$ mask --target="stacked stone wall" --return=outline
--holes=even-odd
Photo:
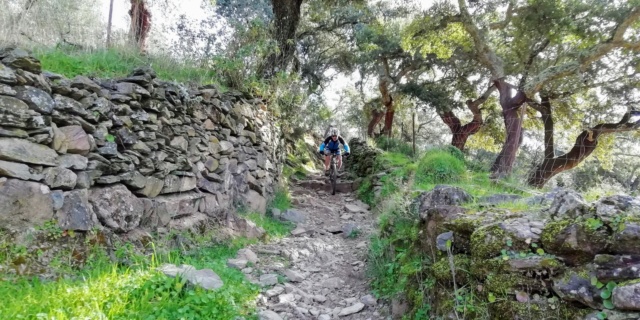
[[[101,79],[78,76],[71,79],[41,70],[41,63],[27,52],[18,48],[0,49],[0,226],[6,229],[19,230],[40,225],[54,219],[64,230],[89,230],[93,228],[107,228],[120,234],[138,228],[154,231],[190,227],[209,220],[223,218],[238,205],[245,204],[252,210],[264,212],[267,201],[278,184],[284,156],[280,129],[261,99],[251,98],[238,92],[221,92],[214,86],[188,86],[158,79],[151,68],[137,68],[127,78]]]

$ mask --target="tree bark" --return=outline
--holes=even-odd
[[[390,69],[389,64],[387,58],[381,58],[380,60],[379,73],[379,90],[381,94],[382,103],[385,108],[385,116],[383,132],[382,133],[390,137],[391,135],[395,111],[395,106],[390,91],[389,87],[392,80],[390,73]]]
[[[412,114],[412,149],[413,153],[412,153],[415,158],[416,154],[416,138],[415,121],[415,108]]]
[[[611,133],[636,130],[640,129],[640,120],[633,122],[628,122],[631,117],[631,113],[627,112],[623,117],[620,122],[600,124],[590,129],[585,130],[578,136],[572,149],[566,154],[556,157],[546,157],[543,161],[530,176],[528,180],[528,184],[533,187],[540,188],[544,186],[552,177],[564,171],[572,169],[589,156],[596,148],[598,144],[598,138],[602,135]]]
[[[149,33],[151,24],[151,14],[147,7],[147,3],[143,0],[130,0],[131,5],[131,9],[129,10],[129,14],[131,18],[130,35],[132,40],[140,52],[144,52],[145,48],[145,43]]]
[[[383,111],[381,111],[373,109],[371,112],[371,119],[368,125],[367,129],[367,133],[368,137],[374,138],[375,133],[374,132],[376,126],[383,118],[385,114]]]
[[[276,73],[280,71],[286,70],[294,55],[296,44],[296,32],[299,24],[301,7],[303,0],[271,0],[274,16],[274,27],[273,34],[278,46],[278,52],[271,53],[267,56],[263,65],[259,71],[265,79],[271,78]]]
[[[110,0],[109,12],[108,19],[107,32],[106,47],[110,49],[111,43],[112,23],[112,19],[113,9],[114,0]]]
[[[518,90],[512,98],[511,94],[512,86],[505,81],[503,77],[494,81],[494,84],[499,91],[500,99],[500,104],[503,111],[503,115],[506,131],[506,138],[501,151],[493,164],[491,168],[491,177],[495,179],[504,177],[508,175],[512,172],[517,152],[522,141],[522,129],[523,117],[525,109],[524,103],[526,100],[526,96],[523,91]]]
[[[478,132],[483,123],[482,114],[479,106],[486,101],[495,89],[495,86],[491,86],[483,95],[474,101],[470,100],[465,101],[467,108],[473,113],[473,120],[465,125],[462,125],[460,119],[451,110],[444,112],[438,114],[442,120],[449,128],[452,134],[452,139],[451,144],[463,152],[467,141],[470,136]]]

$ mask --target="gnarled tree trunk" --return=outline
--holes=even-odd
[[[381,94],[382,103],[385,108],[385,112],[384,127],[382,133],[390,137],[391,136],[394,117],[395,111],[395,106],[389,88],[391,79],[389,63],[387,58],[381,58],[380,63],[379,90]]]
[[[626,113],[619,123],[610,123],[600,124],[590,129],[584,130],[576,139],[574,145],[570,151],[563,155],[554,158],[553,149],[553,145],[549,146],[549,144],[553,144],[553,137],[548,137],[553,135],[553,123],[551,115],[551,106],[548,98],[543,98],[542,104],[535,109],[540,110],[544,110],[543,117],[543,121],[545,121],[545,158],[542,163],[537,166],[535,171],[529,177],[528,184],[533,187],[541,188],[554,176],[564,171],[569,170],[575,167],[590,155],[596,148],[598,144],[598,138],[605,134],[619,132],[636,130],[640,129],[640,120],[633,122],[628,122],[631,117],[631,113]]]
[[[494,84],[499,91],[500,99],[500,104],[503,111],[503,115],[506,131],[506,140],[501,151],[497,157],[491,168],[491,178],[500,178],[508,175],[512,172],[517,152],[522,141],[522,126],[525,107],[526,95],[519,89],[512,98],[511,93],[512,86],[505,81],[503,77],[494,81]]]
[[[492,85],[483,95],[474,101],[470,100],[466,100],[466,105],[473,115],[473,120],[469,123],[462,125],[460,119],[451,110],[438,114],[442,120],[450,129],[452,133],[452,145],[462,151],[463,151],[467,141],[470,136],[478,132],[483,123],[482,114],[479,106],[486,101],[496,87]]]

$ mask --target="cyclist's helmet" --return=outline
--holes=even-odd
[[[339,130],[336,128],[331,128],[330,133],[331,136],[339,136]]]

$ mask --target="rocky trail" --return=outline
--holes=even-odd
[[[257,244],[240,251],[237,257],[228,261],[228,265],[243,270],[249,280],[261,285],[265,289],[258,298],[259,318],[267,320],[286,319],[385,319],[384,305],[378,303],[369,290],[365,274],[368,239],[375,229],[373,218],[367,205],[356,199],[352,192],[339,192],[332,196],[324,187],[324,177],[317,176],[310,180],[295,182],[291,187],[292,202],[295,208],[279,213],[277,209],[272,213],[281,219],[294,222],[296,227],[289,236],[266,243]]]

